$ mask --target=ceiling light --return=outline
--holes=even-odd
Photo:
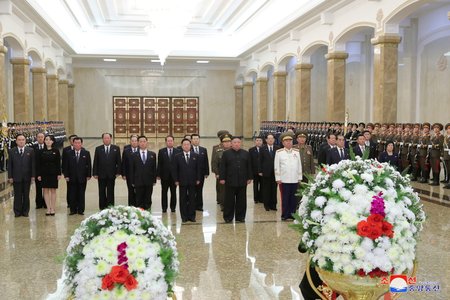
[[[115,62],[118,61],[114,58],[104,58],[103,61],[108,62]]]
[[[207,60],[197,60],[196,62],[200,64],[206,64],[210,62]]]
[[[450,57],[450,51],[443,54],[445,55],[443,56]]]

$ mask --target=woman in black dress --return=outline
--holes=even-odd
[[[393,141],[388,141],[386,144],[386,150],[380,154],[378,159],[380,163],[381,162],[387,162],[396,169],[398,169],[399,165],[399,159],[398,154],[395,154],[394,151],[394,145]]]
[[[43,190],[44,196],[45,201],[47,206],[47,216],[55,216],[56,198],[56,190],[58,187],[58,182],[61,176],[61,165],[60,152],[54,147],[55,139],[53,135],[47,135],[44,141],[45,145],[44,149],[39,152],[36,162],[37,174],[37,180],[41,182]]]

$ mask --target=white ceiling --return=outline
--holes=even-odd
[[[189,21],[186,32],[176,43],[168,57],[191,58],[235,58],[291,23],[321,3],[326,0],[183,0],[182,3],[189,3],[190,7],[183,7],[185,11],[192,10],[192,17]],[[38,14],[42,17],[73,50],[79,56],[156,56],[154,49],[158,46],[148,37],[148,28],[152,26],[150,18],[150,11],[161,4],[180,0],[26,0]],[[197,2],[196,6],[191,4]]]

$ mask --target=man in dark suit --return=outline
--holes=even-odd
[[[327,154],[327,164],[330,165],[339,163],[341,160],[345,160],[350,158],[349,155],[349,150],[345,148],[345,138],[343,135],[339,134],[338,133],[337,138],[336,147],[329,150]]]
[[[68,138],[70,145],[63,148],[62,153],[62,164],[60,165],[64,166],[71,150],[73,150],[73,140],[78,136],[76,135],[70,135]],[[66,196],[67,207],[70,207],[70,186],[69,182],[65,182],[67,183]]]
[[[368,130],[364,130],[363,133],[365,140],[365,145],[369,150],[369,159],[373,159],[377,158],[376,153],[377,148],[377,144],[372,140],[372,135],[370,131]]]
[[[262,176],[259,175],[259,166],[260,154],[263,143],[262,137],[256,137],[255,140],[255,145],[249,149],[249,153],[251,157],[253,174],[253,190],[254,202],[257,203],[263,203],[262,199],[261,184],[262,180]]]
[[[153,187],[156,183],[156,170],[157,166],[156,161],[156,153],[147,150],[148,142],[146,135],[138,137],[139,151],[133,154],[131,159],[130,166],[131,181],[136,191],[136,206],[147,210],[151,210]]]
[[[330,149],[335,147],[336,143],[336,135],[333,133],[328,133],[327,136],[327,142],[320,145],[318,152],[317,158],[318,160],[318,165],[320,168],[322,164],[327,164],[327,154]]]
[[[130,165],[132,157],[132,154],[138,152],[139,149],[138,144],[138,136],[133,134],[130,138],[130,145],[125,145],[122,156],[121,172],[123,180],[126,180],[128,192],[128,206],[136,206],[136,195],[135,188],[132,186],[130,169]]]
[[[99,201],[99,207],[101,211],[109,206],[114,206],[114,195],[115,181],[116,177],[120,175],[121,161],[120,149],[118,146],[111,144],[112,138],[112,134],[108,133],[103,133],[102,135],[103,145],[96,147],[94,156],[93,171],[93,175],[95,179],[98,179]]]
[[[261,148],[260,152],[259,169],[259,174],[262,179],[261,189],[262,193],[262,198],[266,211],[273,210],[277,210],[276,206],[277,204],[277,184],[275,180],[274,167],[274,160],[276,151],[281,147],[274,144],[275,142],[275,138],[273,134],[267,134],[266,141],[267,145]]]
[[[195,214],[196,208],[196,186],[200,184],[202,178],[202,174],[200,168],[200,156],[191,150],[191,143],[189,139],[182,139],[182,152],[177,153],[172,164],[172,176],[175,183],[179,188],[180,207],[180,211],[182,222],[188,222],[186,221],[196,222]]]
[[[170,206],[171,212],[175,212],[177,199],[176,198],[176,186],[172,176],[172,164],[177,153],[182,152],[178,149],[174,148],[174,137],[170,135],[165,137],[166,147],[159,150],[158,155],[158,159],[157,176],[161,181],[162,193],[161,200],[162,212],[165,213],[167,212],[168,204],[168,191],[170,187]]]
[[[33,149],[25,146],[26,140],[25,136],[19,133],[16,137],[17,146],[13,148],[9,151],[8,168],[8,181],[13,184],[14,194],[14,209],[15,217],[19,217],[21,216],[28,217],[30,202],[29,195],[31,182],[34,181],[35,175],[35,157]]]
[[[82,148],[83,139],[79,137],[75,137],[73,140],[73,148],[75,149],[69,151],[63,166],[63,174],[70,187],[70,195],[69,199],[70,209],[70,215],[78,214],[83,216],[85,208],[85,196],[86,186],[92,175],[92,169],[90,152]]]
[[[223,153],[220,169],[220,183],[225,185],[225,199],[223,216],[226,223],[231,223],[235,217],[237,222],[245,222],[246,208],[247,203],[246,195],[247,185],[251,183],[253,177],[252,173],[251,160],[249,153],[241,148],[241,141],[240,137],[233,137],[231,148]]]
[[[359,134],[357,138],[357,143],[353,150],[355,154],[355,156],[359,156],[362,158],[364,153],[366,150],[365,142],[365,138],[363,134]]]
[[[205,179],[209,176],[209,166],[207,149],[200,146],[200,136],[197,134],[192,134],[191,137],[192,148],[193,152],[197,154],[199,157],[200,179],[200,183],[196,187],[196,209],[203,212],[203,188]]]
[[[44,200],[41,181],[37,180],[35,181],[36,195],[35,199],[36,205],[36,209],[45,208],[47,208]],[[37,143],[32,146],[33,149],[35,154],[35,158],[39,157],[39,152],[44,149],[45,145],[44,144],[45,135],[41,132],[40,132],[36,135],[36,139]]]

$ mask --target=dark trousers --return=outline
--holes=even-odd
[[[450,176],[449,171],[450,173],[450,159],[443,161],[444,171],[445,176],[444,181],[445,183],[449,183]]]
[[[195,220],[196,200],[196,186],[194,185],[189,185],[187,186],[179,186],[180,209],[180,212],[183,223],[184,222],[188,220],[192,220],[191,221]]]
[[[436,158],[432,157],[434,158],[430,158],[430,162],[433,175],[433,182],[435,183],[439,183],[441,167],[440,166],[440,162],[441,162],[439,157]]]
[[[134,187],[131,182],[127,179],[128,198],[128,206],[136,206],[136,192]]]
[[[153,186],[151,183],[150,185],[138,186],[135,187],[136,193],[136,206],[144,209],[147,210],[151,209],[152,204],[152,200]]]
[[[217,194],[217,199],[218,203],[221,207],[222,211],[224,206],[225,200],[225,185],[219,183],[221,182],[217,179],[216,180],[216,184],[217,184],[216,188]]]
[[[276,209],[277,203],[277,184],[274,176],[269,176],[271,177],[262,177],[262,195],[264,206],[267,209]]]
[[[85,207],[85,194],[87,182],[80,182],[77,180],[71,180],[67,183],[69,183],[70,189],[70,195],[69,199],[70,211],[72,213],[84,213]]]
[[[420,170],[421,177],[427,180],[429,179],[429,175],[430,171],[429,167],[427,164],[426,160],[427,160],[425,156],[420,156],[418,157]]]
[[[216,200],[217,204],[220,204],[219,194],[221,186],[223,186],[220,183],[219,179],[216,178]]]
[[[71,186],[70,182],[66,182],[67,186],[66,193],[66,197],[67,207],[70,207],[70,203],[71,191],[70,189],[72,185]]]
[[[399,170],[401,172],[410,166],[410,161],[409,163],[408,155],[406,154],[402,154],[401,157],[401,162]]]
[[[280,187],[281,191],[282,207],[282,218],[284,219],[293,218],[292,216],[295,212],[297,205],[297,196],[295,195],[297,191],[298,187],[298,183],[282,183]]]
[[[161,201],[162,211],[166,211],[168,207],[168,191],[170,188],[170,207],[171,211],[175,211],[177,199],[176,198],[176,186],[172,178],[168,180],[161,180],[162,192]]]
[[[99,200],[99,206],[100,210],[102,210],[110,206],[114,206],[114,196],[115,178],[98,178]]]
[[[246,190],[247,186],[243,186],[237,187],[225,185],[225,199],[223,215],[225,222],[231,222],[235,217],[237,221],[244,221],[245,219],[247,205],[246,196]]]
[[[202,210],[203,208],[203,192],[204,180],[205,179],[201,180],[199,184],[195,186],[195,191],[196,189],[195,195],[196,210]]]
[[[5,163],[4,154],[4,150],[0,150],[0,171],[4,171],[5,169]]]
[[[29,213],[30,205],[30,199],[29,197],[31,181],[24,181],[18,182],[14,181],[13,183],[14,197],[14,203],[13,207],[15,215],[18,216],[22,215],[26,215]]]
[[[36,208],[42,208],[42,207],[46,208],[45,200],[44,200],[42,188],[42,182],[37,180],[35,182],[36,193],[35,200],[36,204]]]
[[[259,203],[263,202],[262,197],[262,192],[261,188],[262,184],[262,176],[257,175],[259,174],[254,174],[253,185],[253,189],[254,201],[255,203]]]

